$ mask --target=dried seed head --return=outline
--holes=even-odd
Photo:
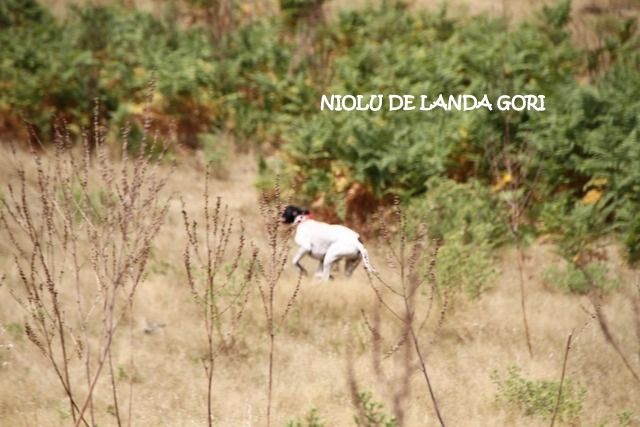
[[[46,355],[46,352],[44,346],[31,326],[28,322],[25,322],[25,333],[27,337],[42,353]]]

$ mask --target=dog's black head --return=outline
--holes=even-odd
[[[301,215],[308,215],[309,211],[292,205],[288,205],[283,211],[281,218],[282,222],[288,224],[293,224],[296,218]]]

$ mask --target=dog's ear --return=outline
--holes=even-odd
[[[310,212],[307,210],[297,207],[293,205],[286,206],[281,215],[282,221],[284,223],[293,224],[297,216],[304,215],[308,215]]]
[[[283,211],[281,216],[282,222],[288,224],[292,224],[297,216],[299,215],[299,208],[296,207],[292,205],[287,205]]]

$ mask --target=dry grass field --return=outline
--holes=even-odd
[[[445,304],[437,301],[433,313],[444,312],[444,320],[433,314],[418,336],[443,417],[449,426],[547,425],[549,420],[497,405],[495,399],[498,389],[491,376],[494,370],[504,373],[511,364],[521,367],[524,378],[559,380],[567,335],[573,330],[575,340],[569,355],[566,376],[587,390],[578,426],[618,425],[618,414],[632,411],[631,426],[640,423],[640,386],[605,339],[596,321],[590,321],[588,298],[564,294],[545,286],[539,278],[544,267],[560,261],[551,245],[540,242],[528,249],[525,270],[528,309],[533,351],[530,358],[523,336],[515,252],[507,248],[500,253],[498,277],[490,290],[474,302],[458,295]],[[121,402],[127,402],[129,378],[133,382],[132,426],[197,426],[206,424],[206,380],[201,360],[207,347],[201,316],[189,293],[183,260],[185,241],[179,198],[183,199],[191,216],[197,219],[203,205],[204,169],[196,159],[179,157],[177,167],[161,166],[160,172],[170,176],[162,196],[173,196],[166,221],[154,240],[151,258],[136,297],[132,317],[127,316],[114,338],[113,351]],[[361,266],[350,281],[339,276],[331,283],[320,283],[305,277],[288,319],[276,331],[272,425],[282,426],[315,408],[325,426],[352,426],[354,414],[347,371],[352,364],[359,390],[369,390],[391,415],[399,384],[408,366],[402,348],[375,368],[373,339],[361,315],[374,316],[377,300]],[[25,313],[10,295],[24,296],[12,258],[11,246],[4,234],[0,237],[0,271],[7,274],[0,295],[0,426],[54,426],[71,424],[68,404],[59,381],[40,352],[24,335]],[[233,348],[216,360],[213,382],[214,425],[223,426],[265,426],[269,339],[258,289],[252,288]],[[603,308],[614,336],[633,368],[640,371],[640,325],[638,275],[627,269],[611,247],[609,263],[623,284],[603,299]],[[245,221],[248,240],[256,243],[265,258],[267,247],[253,183],[255,178],[254,161],[247,156],[234,157],[228,178],[211,182],[211,194],[220,196],[229,204],[231,216]],[[437,425],[423,376],[411,356],[408,379],[410,394],[403,399],[406,426]],[[108,375],[103,375],[95,391],[95,422],[99,426],[115,425]],[[276,291],[274,307],[281,313],[295,287],[297,275],[289,265]],[[379,244],[368,242],[373,263],[388,282],[393,284],[397,273],[387,266]],[[16,182],[12,157],[4,146],[0,155],[0,179],[5,197],[7,183]],[[395,343],[394,318],[381,313],[382,352]],[[28,194],[35,194],[33,159],[28,153],[19,152],[16,158],[27,166]],[[66,316],[72,319],[74,306],[72,289],[64,288],[60,290]],[[83,364],[71,357],[71,377],[83,384]],[[427,296],[419,295],[418,312],[423,314]],[[96,286],[91,277],[86,278],[86,287]]]

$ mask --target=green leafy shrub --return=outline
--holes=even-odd
[[[540,218],[543,225],[542,229],[551,235],[554,241],[558,246],[560,252],[564,257],[573,259],[586,253],[597,251],[598,241],[613,230],[612,225],[606,220],[613,208],[603,199],[599,199],[595,203],[575,202],[565,194],[544,205]]]
[[[618,280],[610,275],[607,266],[602,260],[607,255],[603,253],[602,239],[616,228],[608,219],[614,213],[614,202],[610,202],[610,197],[605,195],[594,202],[590,200],[575,202],[565,196],[545,205],[541,215],[544,230],[552,235],[556,245],[565,262],[563,267],[552,266],[546,269],[543,274],[543,281],[567,292],[582,294],[597,290],[605,292],[618,286]],[[599,193],[600,190],[591,190]]]
[[[225,142],[221,136],[207,133],[207,134],[199,134],[199,144],[202,148],[206,164],[210,166],[214,176],[218,178],[224,178],[228,176],[228,169],[226,164],[230,154],[230,146]]]
[[[394,417],[388,415],[385,410],[384,405],[374,400],[372,394],[369,392],[362,392],[358,394],[359,414],[354,416],[354,419],[357,426],[368,427],[397,427],[397,423]]]
[[[637,420],[632,411],[626,409],[618,412],[614,414],[608,416],[602,421],[598,422],[598,427],[629,427],[637,424]],[[636,422],[634,425],[634,420]]]
[[[0,113],[20,115],[31,122],[42,135],[50,134],[55,119],[62,118],[77,125],[87,125],[94,98],[100,98],[104,117],[109,118],[113,115],[118,118],[116,126],[128,118],[141,127],[141,117],[149,80],[154,76],[156,81],[157,103],[152,106],[153,118],[168,125],[167,115],[177,122],[177,130],[185,143],[195,145],[195,135],[203,128],[199,121],[211,105],[207,89],[214,77],[212,61],[212,49],[203,33],[198,30],[177,30],[170,21],[164,22],[147,13],[127,10],[119,6],[90,6],[73,8],[69,17],[63,22],[58,22],[35,2],[13,0],[0,11],[0,20],[10,20],[14,25],[0,27],[0,42],[4,47],[0,54],[0,79],[4,88],[0,93]]]
[[[287,427],[324,427],[325,424],[322,422],[318,414],[318,410],[313,407],[303,420],[298,419],[287,422]]]
[[[413,198],[408,211],[408,216],[411,228],[415,228],[420,223],[424,223],[430,236],[442,242],[436,261],[436,270],[439,287],[454,292],[461,291],[471,298],[478,298],[490,285],[491,281],[496,275],[492,250],[505,240],[506,228],[505,223],[499,215],[498,202],[488,188],[475,181],[459,183],[449,179],[433,178],[426,183],[429,189],[425,195]]]
[[[606,263],[594,263],[589,264],[582,270],[578,268],[573,264],[567,264],[563,267],[551,266],[545,269],[542,276],[544,282],[549,285],[553,286],[562,291],[570,293],[585,294],[593,290],[608,291],[616,288],[620,284],[617,279],[610,276]]]
[[[616,414],[617,421],[619,426],[622,427],[627,427],[632,425],[633,419],[633,412],[632,412],[628,410],[624,410]]]
[[[506,232],[506,226],[499,214],[499,205],[497,200],[487,187],[476,181],[461,183],[446,178],[433,178],[427,182],[428,190],[425,195],[413,198],[409,210],[409,217],[416,222],[424,222],[431,237],[447,241],[455,238],[465,243],[481,243],[485,242],[494,247],[504,242],[504,236]]]
[[[5,0],[0,6],[0,26],[5,27],[9,27],[24,26],[30,24],[39,23],[51,19],[51,15],[42,7],[40,5],[37,0]]]
[[[502,93],[551,93],[553,87],[571,83],[575,53],[567,39],[535,26],[525,25],[509,30],[505,21],[484,16],[469,18],[449,18],[445,13],[433,14],[386,3],[376,10],[343,12],[328,30],[338,54],[334,61],[335,76],[323,93],[369,93],[448,94],[467,93],[479,95],[486,93],[494,100]],[[433,110],[427,113],[418,111],[390,112],[384,110],[377,112],[317,112],[303,118],[303,124],[294,128],[286,148],[293,164],[302,166],[301,171],[322,170],[331,179],[331,161],[344,162],[350,169],[352,180],[366,183],[379,198],[390,193],[411,195],[424,192],[429,177],[445,175],[464,178],[471,174],[486,178],[490,174],[487,154],[501,142],[507,113],[482,109],[460,113]],[[512,143],[516,143],[527,137],[532,113],[510,114]],[[403,28],[402,32],[394,31],[398,24]]]
[[[556,108],[541,117],[536,127],[540,130],[534,138],[540,150],[540,157],[543,161],[544,177],[550,190],[556,192],[562,187],[560,200],[566,211],[574,210],[574,217],[584,217],[594,210],[602,210],[598,230],[602,230],[602,225],[610,225],[612,231],[619,232],[627,249],[630,260],[635,261],[640,253],[640,228],[637,215],[632,214],[640,205],[640,175],[636,172],[640,163],[640,150],[637,143],[639,134],[640,94],[640,73],[636,64],[631,66],[622,64],[615,65],[595,87],[562,88],[564,101],[558,103]],[[589,227],[593,220],[576,226]]]
[[[453,293],[461,291],[470,298],[477,298],[490,287],[491,281],[497,274],[490,246],[486,244],[465,244],[458,238],[447,242],[439,250],[436,263],[436,271],[439,287],[449,290]]]
[[[548,419],[553,415],[558,396],[559,382],[547,380],[532,380],[524,378],[519,367],[512,366],[507,369],[506,374],[500,374],[497,370],[493,372],[492,378],[498,389],[496,396],[497,403],[506,408],[515,409],[529,416],[536,416]],[[557,419],[562,422],[571,424],[577,421],[582,410],[586,393],[586,389],[576,384],[571,379],[565,379],[558,408]]]

